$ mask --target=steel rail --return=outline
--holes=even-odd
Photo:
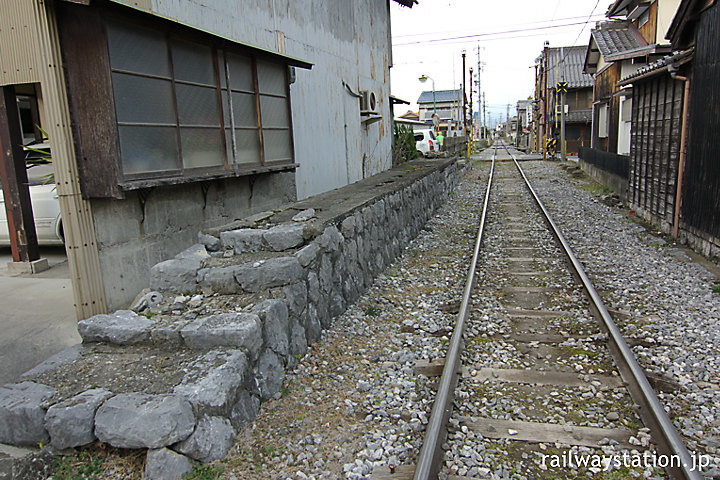
[[[675,459],[679,459],[679,468],[669,469],[668,473],[674,478],[689,480],[702,480],[700,473],[694,470],[695,463],[685,445],[677,432],[632,352],[586,273],[581,263],[577,258],[530,183],[515,156],[506,147],[532,196],[542,212],[554,235],[562,247],[576,275],[580,280],[603,324],[609,339],[623,379],[626,383],[633,399],[641,408],[639,413],[653,434],[658,435],[659,446]]]
[[[483,238],[495,166],[495,160],[497,153],[496,147],[492,159],[492,163],[479,226],[472,259],[470,265],[459,312],[456,318],[456,323],[450,340],[445,363],[438,387],[438,392],[435,399],[426,431],[423,446],[420,452],[413,480],[435,480],[438,474],[442,455],[442,445],[447,434],[447,424],[452,408],[454,397],[454,393],[461,365],[461,356],[464,345],[463,336],[466,322],[469,314],[471,297],[480,248]]]

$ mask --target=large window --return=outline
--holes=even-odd
[[[180,176],[193,176],[205,173],[242,170],[270,164],[291,164],[293,160],[287,70],[286,64],[276,63],[195,38],[180,37],[168,31],[150,29],[111,20],[107,25],[108,43],[112,84],[119,141],[122,175],[125,180]]]

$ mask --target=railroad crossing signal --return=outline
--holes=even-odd
[[[554,153],[557,146],[557,140],[553,138],[549,138],[546,142],[547,151],[551,153]]]
[[[568,82],[558,82],[556,88],[558,93],[567,93],[568,91]]]

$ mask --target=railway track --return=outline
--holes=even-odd
[[[469,478],[627,478],[650,474],[655,478],[700,479],[693,456],[686,449],[594,287],[535,192],[512,151],[502,144],[493,148],[492,165],[471,263],[453,334],[450,339],[422,449],[416,466],[376,478],[412,478],[416,480],[443,478],[458,480]],[[429,375],[438,365],[428,365]],[[498,162],[500,155],[511,161]]]

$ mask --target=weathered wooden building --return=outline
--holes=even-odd
[[[149,267],[193,245],[200,229],[220,225],[294,200],[337,188],[392,167],[390,0],[367,0],[345,3],[332,0],[274,0],[270,2],[244,2],[241,9],[235,1],[163,0],[1,0],[0,5],[0,85],[5,91],[21,85],[36,96],[40,119],[50,142],[77,314],[82,318],[110,309],[123,308],[148,282]],[[417,0],[393,0],[411,7]]]

